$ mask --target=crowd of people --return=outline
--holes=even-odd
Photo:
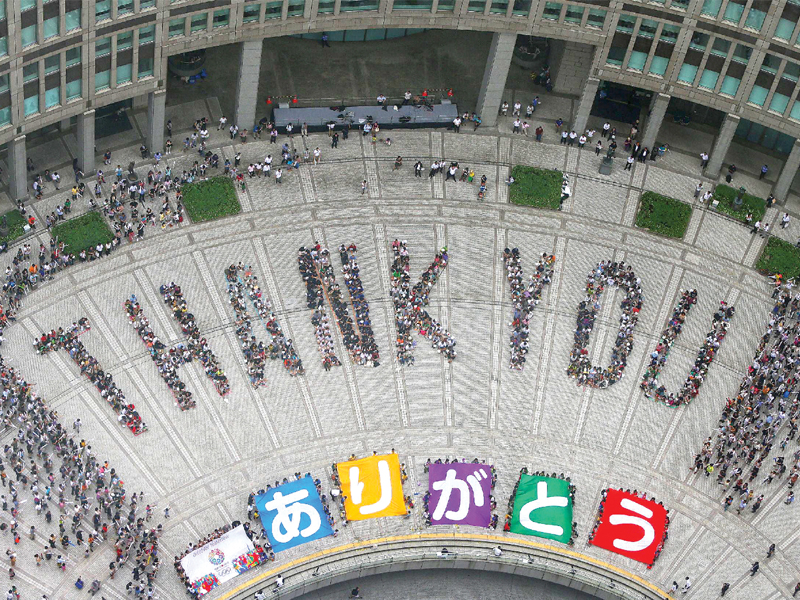
[[[235,331],[248,366],[248,376],[254,389],[266,384],[264,369],[266,359],[281,359],[290,375],[304,374],[301,360],[293,348],[292,341],[286,338],[271,307],[269,299],[263,296],[257,277],[252,274],[252,269],[241,264],[231,265],[224,270],[228,286],[229,300],[236,316],[235,321]],[[252,329],[252,323],[245,298],[249,298],[258,313],[258,317],[271,336],[271,342],[266,346],[261,342],[257,341]]]
[[[323,286],[315,262],[314,253],[319,252],[315,249],[309,250],[302,246],[298,253],[298,266],[302,277],[306,285],[307,297],[307,307],[314,310],[311,316],[311,321],[315,329],[315,335],[322,360],[323,368],[327,371],[334,367],[342,364],[335,353],[333,333],[330,328],[330,320],[325,309],[325,303]]]
[[[742,380],[736,397],[728,399],[722,413],[716,435],[708,438],[694,460],[693,471],[703,471],[708,478],[717,470],[717,480],[731,497],[725,508],[733,502],[733,493],[738,494],[740,511],[753,500],[755,481],[762,469],[767,473],[761,484],[770,484],[776,479],[782,481],[788,470],[788,484],[791,491],[800,474],[800,450],[788,455],[787,446],[797,437],[800,414],[800,402],[798,398],[798,371],[800,367],[800,293],[793,291],[792,284],[777,284],[773,296],[775,301],[753,359]],[[784,503],[791,504],[795,497],[790,490]],[[769,456],[774,450],[776,454],[769,463]]]
[[[624,491],[644,500],[648,500],[665,508],[666,514],[666,520],[663,533],[655,552],[652,562],[647,565],[647,569],[651,569],[660,555],[669,536],[669,527],[670,523],[669,510],[664,507],[663,502],[659,501],[654,497],[649,498],[645,492],[640,492],[635,489],[633,490],[628,489]],[[603,514],[608,491],[608,488],[602,490],[601,495],[601,499],[592,530],[589,536],[589,544],[594,538],[598,528],[603,521]]]
[[[118,416],[118,421],[128,428],[135,436],[147,431],[147,427],[133,404],[127,401],[121,389],[116,385],[111,374],[104,371],[97,360],[90,355],[78,337],[90,329],[88,321],[84,316],[65,331],[62,327],[42,335],[33,341],[38,354],[45,354],[52,351],[66,350],[72,359],[78,366],[82,375],[87,377]]]
[[[533,311],[540,301],[544,286],[550,283],[552,279],[555,256],[544,253],[540,256],[534,273],[530,277],[527,288],[524,279],[524,273],[518,248],[509,249],[505,248],[503,254],[513,307],[513,315],[510,325],[512,329],[510,340],[511,353],[510,360],[510,369],[523,370],[529,345],[529,324]]]
[[[536,477],[548,477],[556,479],[560,479],[567,482],[570,498],[574,508],[575,504],[577,487],[571,482],[571,478],[563,473],[558,474],[554,473],[550,474],[542,471],[538,471],[531,474],[526,466],[520,469],[520,476],[515,483],[514,487],[509,498],[508,506],[503,529],[504,532],[509,532],[513,515],[516,496],[519,486],[521,475],[530,475]],[[577,522],[572,522],[572,533],[567,545],[573,546],[578,534]]]
[[[431,517],[429,507],[431,494],[429,489],[423,496],[423,516],[426,526],[431,526]],[[424,466],[424,472],[428,473],[431,464],[458,464],[460,461],[456,458],[450,459],[449,458],[432,460],[428,458]],[[497,479],[497,472],[494,465],[489,465],[490,471],[490,490],[494,491]],[[498,524],[498,517],[496,513],[492,512],[488,528],[496,529]],[[494,495],[490,494],[489,501],[490,510],[495,512],[497,504]],[[461,462],[466,463],[471,462],[471,464],[483,464],[476,456],[472,461],[464,460]]]
[[[650,356],[650,364],[645,372],[640,386],[646,395],[670,406],[678,406],[689,403],[697,395],[709,368],[727,332],[731,320],[736,309],[722,300],[712,319],[712,330],[707,333],[693,365],[682,387],[677,394],[668,392],[664,385],[658,385],[657,378],[666,362],[671,348],[680,333],[689,310],[697,302],[697,291],[692,289],[682,291],[681,297],[655,349]]]
[[[395,320],[397,331],[397,358],[401,365],[414,364],[413,350],[416,345],[412,338],[413,329],[417,329],[420,334],[430,340],[433,346],[451,363],[456,357],[455,340],[442,325],[431,317],[425,309],[429,301],[429,295],[448,263],[447,247],[442,248],[436,255],[434,260],[422,274],[418,283],[412,287],[409,273],[410,261],[406,242],[395,239],[392,243],[394,259],[392,266],[391,295],[395,310]]]
[[[574,346],[570,355],[570,364],[566,370],[569,375],[578,379],[579,385],[603,388],[610,386],[620,380],[627,364],[627,358],[633,347],[633,333],[643,301],[641,281],[634,273],[632,267],[623,262],[601,261],[595,269],[587,275],[586,298],[579,303],[576,330],[574,336]],[[591,333],[594,327],[596,314],[600,307],[599,299],[605,288],[614,284],[625,291],[625,296],[621,304],[622,312],[609,367],[605,368],[592,365],[589,356],[588,346]]]
[[[79,418],[73,425],[74,436],[69,432],[56,413],[45,404],[44,400],[33,393],[32,386],[0,357],[0,384],[2,388],[3,426],[18,430],[5,446],[0,464],[0,477],[8,489],[9,499],[4,493],[0,498],[3,510],[11,515],[11,529],[15,544],[28,544],[20,539],[19,530],[23,517],[30,520],[29,535],[37,564],[51,561],[58,544],[65,552],[72,548],[81,548],[86,558],[105,540],[113,540],[115,552],[112,573],[123,566],[133,554],[137,564],[132,575],[145,574],[150,585],[154,584],[158,572],[157,541],[163,527],[148,528],[140,510],[145,493],[133,494],[128,501],[124,483],[109,462],[98,459],[85,439],[79,439],[81,426]],[[51,524],[57,509],[58,533],[53,533],[48,537],[32,523],[34,519],[42,519],[46,527]],[[69,553],[56,557],[56,567],[65,570],[69,561]],[[32,497],[31,512],[25,507],[27,499],[20,499],[21,491],[28,489]],[[14,474],[13,479],[7,477],[5,462]]]
[[[342,264],[342,273],[352,303],[360,340],[360,353],[358,364],[371,364],[375,367],[379,366],[379,351],[371,325],[369,306],[360,277],[360,270],[357,258],[357,248],[354,243],[346,247],[343,243],[339,248],[340,260]]]

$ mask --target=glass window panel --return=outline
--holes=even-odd
[[[640,27],[638,32],[638,36],[651,39],[655,37],[656,32],[658,24],[656,21],[649,19],[643,19],[640,24]]]
[[[133,42],[133,33],[134,32],[130,31],[125,33],[119,34],[117,37],[117,50],[119,51],[127,49],[132,48]]]
[[[6,19],[6,1],[4,0],[0,0],[0,20]]]
[[[77,64],[81,62],[81,47],[75,47],[67,50],[65,54],[66,64],[67,67]]]
[[[780,67],[781,59],[774,55],[766,54],[759,70],[775,75]]]
[[[748,46],[741,44],[737,44],[732,59],[733,60],[739,63],[747,64],[752,53],[752,48]]]
[[[702,73],[698,86],[699,87],[707,89],[712,90],[714,89],[718,80],[720,73],[706,69]]]
[[[116,84],[119,85],[130,82],[132,79],[132,64],[129,64],[117,66],[116,73]]]
[[[725,58],[728,54],[731,45],[730,41],[719,38],[715,38],[711,50],[711,54]]]
[[[774,34],[773,34],[775,38],[781,39],[786,41],[790,40],[794,31],[796,24],[795,22],[784,18],[780,18],[775,30]]]
[[[10,75],[7,74],[0,76],[0,93],[8,91],[10,89],[9,84],[9,76]]]
[[[775,143],[774,149],[784,154],[790,154],[793,148],[794,144],[795,138],[783,133],[779,133],[778,137]]]
[[[0,110],[0,125],[8,125],[11,121],[11,108],[10,106]]]
[[[605,63],[609,64],[622,66],[625,57],[626,49],[624,48],[612,46],[609,50],[609,53]]]
[[[81,97],[82,90],[81,87],[81,80],[80,79],[67,83],[65,89],[67,102],[68,101]]]
[[[663,76],[666,70],[669,63],[669,59],[665,57],[653,56],[649,69],[649,73],[654,75]]]
[[[635,51],[632,51],[628,63],[627,68],[638,71],[642,71],[647,59],[647,53]]]
[[[23,67],[23,82],[26,83],[36,79],[39,77],[38,63],[34,62],[34,63],[27,65]]]
[[[243,11],[243,23],[257,22],[260,15],[260,5],[256,3],[252,3],[250,4],[246,4]],[[335,2],[320,2],[319,7],[319,13],[333,12]],[[331,10],[326,10],[323,8],[323,4],[328,4]]]
[[[738,90],[741,80],[727,75],[724,77],[719,93],[733,97],[734,97]]]
[[[58,86],[52,89],[45,90],[45,108],[48,109],[60,105],[60,87]]]
[[[65,26],[67,32],[75,30],[81,28],[81,12],[80,9],[66,12],[65,17]]]
[[[636,18],[628,15],[620,15],[616,29],[616,31],[627,33],[632,33],[634,29]]]
[[[96,22],[99,21],[110,18],[111,14],[111,0],[97,0],[95,4],[95,8]]]
[[[787,61],[785,65],[782,77],[793,82],[797,82],[800,77],[800,65],[797,64],[790,61]]]
[[[680,32],[680,27],[676,25],[664,24],[660,38],[660,41],[663,41],[667,43],[674,44],[677,42],[678,36]]]
[[[787,108],[790,98],[782,94],[776,92],[773,96],[768,109],[782,114]]]
[[[5,36],[1,37],[0,38],[0,56],[4,56],[8,54],[8,38]]]
[[[288,11],[287,16],[291,17],[298,16],[303,16],[305,4],[305,0],[289,0],[288,5]]]
[[[39,98],[38,94],[31,97],[24,99],[24,115],[27,116],[35,114],[39,112]]]
[[[393,9],[406,10],[431,10],[432,6],[432,0],[395,0],[393,4]],[[504,3],[505,7],[502,7],[502,14],[505,14],[508,4],[507,0],[497,0],[498,7],[494,7],[494,2],[491,9],[492,12],[499,12],[501,9],[500,4]]]
[[[153,68],[154,62],[153,58],[139,58],[138,65],[138,78],[142,78],[152,76],[154,71]]]
[[[140,0],[140,10],[144,10],[150,8],[155,7],[156,3],[156,0]]]
[[[708,34],[698,33],[700,32],[694,32],[691,39],[690,48],[696,50],[701,51],[705,51],[709,41],[710,37]]]
[[[736,24],[740,21],[742,15],[745,7],[744,4],[740,4],[731,0],[728,4],[726,8],[725,12],[723,16],[723,20]]]
[[[532,0],[514,0],[512,10],[512,14],[516,16],[527,16],[529,15],[532,3]],[[448,0],[448,1],[454,8],[454,0]],[[442,10],[441,6],[442,4],[441,0],[440,0],[439,5],[439,10]],[[454,10],[451,8],[447,10]]]
[[[222,27],[228,27],[230,20],[230,9],[226,9],[224,10],[219,10],[214,12],[212,23],[213,28]]]
[[[766,12],[752,8],[751,8],[748,13],[747,19],[745,20],[744,27],[745,27],[760,31],[762,27],[766,17]]]
[[[769,90],[763,87],[756,85],[754,85],[748,100],[749,103],[755,104],[762,107],[764,103],[769,92]]]
[[[340,11],[351,11],[374,10],[378,10],[378,3],[374,0],[342,0],[340,7]],[[345,4],[347,5],[345,9]]]
[[[20,3],[20,10],[23,11],[36,7],[36,0],[21,0]]]
[[[59,17],[57,16],[52,18],[44,20],[43,25],[43,31],[44,39],[49,39],[53,37],[58,36],[59,32]]]
[[[722,0],[705,0],[701,9],[701,15],[708,16],[716,18],[719,13],[722,4]]]
[[[587,27],[598,28],[602,29],[607,11],[600,9],[590,9],[587,19],[586,25]]]
[[[183,18],[169,20],[169,38],[185,35],[185,19]]]
[[[562,6],[562,4],[558,2],[546,2],[543,12],[543,19],[548,20],[553,20],[557,21],[559,19]]]
[[[580,24],[582,20],[584,9],[583,7],[571,5],[568,5],[566,11],[564,22],[576,24]]]
[[[207,30],[207,23],[208,13],[202,13],[200,14],[194,15],[191,17],[190,28],[191,33]]]
[[[133,0],[117,0],[117,12],[118,16],[129,13],[133,12]]]
[[[96,57],[104,56],[110,53],[111,49],[111,40],[110,36],[105,38],[102,38],[96,41],[95,49],[95,53]]]
[[[21,29],[21,41],[23,48],[34,44],[37,42],[37,37],[36,25],[32,25]]]
[[[274,0],[266,3],[265,19],[270,19],[281,18],[281,13],[283,4],[283,0]]]
[[[45,58],[44,65],[44,71],[46,75],[58,71],[60,67],[60,56],[61,55],[58,54]]]
[[[490,7],[490,14],[506,14],[508,9],[508,0],[492,0]],[[398,1],[395,0],[395,7]]]
[[[796,100],[793,105],[789,117],[795,120],[796,120],[800,121],[800,100]]]
[[[476,12],[483,13],[485,9],[486,4],[486,0],[469,0],[468,7],[468,12]]]
[[[104,70],[106,71],[99,72],[95,74],[95,90],[98,91],[104,89],[109,88],[110,84],[110,70]]]
[[[139,28],[139,44],[143,44],[152,43],[155,37],[155,26]]]
[[[679,73],[678,77],[678,81],[690,84],[693,84],[698,68],[697,66],[687,64],[683,64]]]
[[[680,10],[685,10],[687,9],[689,4],[689,0],[672,0],[672,2],[670,6],[672,8],[676,8]]]

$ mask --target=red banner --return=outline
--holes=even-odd
[[[601,520],[590,543],[610,551],[649,565],[653,563],[659,548],[662,543],[667,524],[667,510],[658,503],[619,490],[609,489],[603,506]]]

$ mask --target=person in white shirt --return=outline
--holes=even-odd
[[[319,164],[321,152],[319,147],[316,147],[314,151],[313,150],[313,155],[314,165]]]
[[[279,588],[283,587],[284,583],[284,578],[280,574],[276,577],[275,584],[277,588]]]
[[[377,96],[377,103],[382,106],[385,105],[386,101],[386,97],[382,93]]]
[[[402,105],[404,105],[409,104],[412,98],[412,95],[409,89],[404,94],[404,99],[402,103]]]
[[[225,116],[221,116],[219,120],[218,130],[222,130],[225,126],[227,122],[227,118]]]

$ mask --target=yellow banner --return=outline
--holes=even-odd
[[[342,486],[342,492],[345,497],[345,512],[348,520],[363,520],[388,516],[399,516],[407,514],[402,487],[399,457],[395,454],[389,454],[369,457],[357,460],[338,463],[337,468]]]

